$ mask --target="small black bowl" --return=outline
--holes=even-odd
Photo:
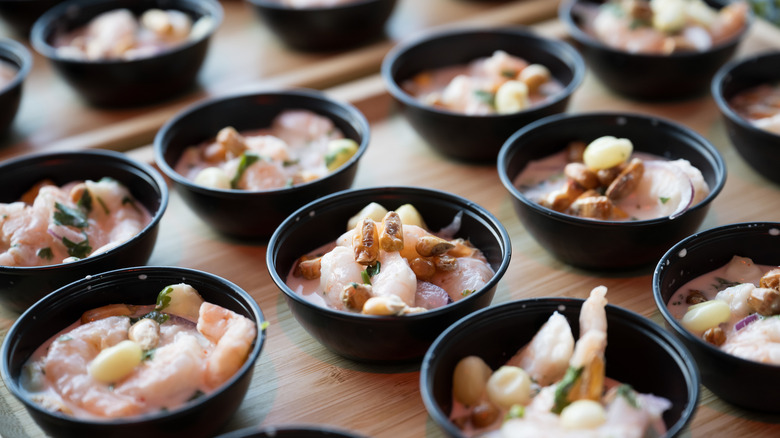
[[[30,41],[35,50],[48,59],[61,76],[90,104],[103,107],[125,107],[154,103],[173,97],[192,87],[206,55],[210,39],[222,21],[223,9],[217,0],[70,0],[54,7],[42,15],[35,23],[31,32]],[[53,38],[59,33],[71,31],[84,25],[101,13],[125,7],[137,15],[153,8],[179,10],[186,13],[195,20],[205,16],[212,20],[211,30],[198,39],[188,41],[180,45],[148,57],[130,60],[86,60],[60,56],[53,44]]]
[[[173,181],[176,188],[189,206],[209,225],[222,233],[233,236],[267,238],[288,215],[303,205],[320,197],[350,187],[354,179],[358,163],[369,143],[370,129],[367,121],[360,111],[350,104],[331,99],[322,93],[311,90],[290,90],[274,92],[251,92],[220,97],[193,105],[170,120],[159,130],[154,141],[155,157],[158,167]],[[267,128],[279,113],[289,109],[302,109],[309,110],[331,119],[347,138],[355,140],[359,145],[358,152],[342,167],[320,179],[291,187],[261,191],[225,190],[210,188],[195,184],[173,169],[185,149],[214,137],[219,130],[227,126],[233,126],[237,131]]]
[[[498,170],[501,181],[511,195],[514,208],[525,228],[541,246],[565,263],[587,269],[600,269],[607,270],[637,268],[654,264],[663,253],[676,242],[698,230],[708,211],[711,202],[723,188],[726,178],[725,163],[718,151],[704,138],[691,129],[657,117],[622,113],[570,114],[551,116],[527,126],[508,139],[498,157]],[[573,140],[589,141],[605,135],[630,138],[635,151],[649,153],[670,159],[685,159],[700,170],[710,189],[710,194],[699,203],[677,216],[635,221],[600,221],[563,214],[542,206],[523,195],[513,182],[529,162],[558,152]]]
[[[308,204],[295,212],[281,224],[269,242],[266,260],[271,277],[284,296],[296,320],[319,342],[335,353],[353,360],[368,362],[397,363],[417,361],[421,358],[432,341],[447,327],[462,317],[491,303],[498,283],[507,270],[511,256],[511,242],[502,224],[490,213],[475,203],[455,195],[430,189],[411,187],[378,187],[339,192]],[[415,314],[386,317],[360,314],[320,307],[305,300],[291,290],[285,281],[297,258],[327,243],[332,242],[345,232],[348,219],[371,202],[376,202],[391,210],[407,203],[414,205],[431,230],[437,230],[449,225],[458,212],[463,212],[462,225],[456,236],[465,238],[482,251],[495,272],[494,276],[484,287],[465,298],[437,309]]]
[[[559,19],[565,23],[569,33],[577,43],[589,67],[605,86],[620,94],[633,99],[652,101],[684,99],[702,95],[709,89],[710,81],[715,73],[735,52],[750,26],[750,19],[743,30],[735,37],[724,43],[702,52],[675,53],[670,55],[662,55],[631,53],[610,47],[585,32],[582,28],[582,19],[577,12],[577,7],[582,5],[597,6],[606,0],[565,0],[559,6]],[[706,3],[719,9],[725,5],[724,0],[705,0]]]
[[[667,308],[667,304],[677,289],[689,281],[725,265],[736,255],[750,258],[757,264],[776,266],[780,265],[780,222],[759,222],[730,224],[706,230],[685,238],[669,249],[658,263],[653,276],[652,285],[655,302],[667,326],[690,351],[698,364],[703,384],[717,396],[728,402],[746,409],[775,413],[780,413],[780,407],[777,403],[777,394],[780,389],[780,366],[765,364],[733,356],[711,345],[687,330],[671,314]]]
[[[61,288],[47,296],[25,312],[10,329],[2,346],[0,369],[5,385],[14,396],[20,400],[36,423],[47,433],[57,437],[103,436],[137,438],[138,436],[157,437],[177,436],[206,437],[212,436],[223,426],[239,407],[249,387],[255,362],[259,356],[265,340],[265,331],[261,327],[263,315],[255,300],[246,292],[231,282],[209,273],[178,267],[136,267],[107,272],[80,280]],[[36,349],[57,333],[79,319],[84,311],[110,304],[154,304],[158,294],[165,286],[183,282],[192,285],[206,301],[221,306],[246,317],[256,323],[258,335],[244,365],[219,389],[179,409],[134,417],[102,421],[76,418],[45,409],[31,400],[20,384],[24,364]]]
[[[521,28],[493,28],[489,29],[465,29],[438,31],[399,44],[388,53],[382,64],[381,73],[389,92],[398,103],[403,114],[423,139],[442,155],[465,161],[494,162],[503,142],[514,132],[525,125],[540,118],[565,111],[571,95],[584,79],[585,63],[575,49],[564,42],[539,36]],[[491,56],[496,49],[524,59],[530,63],[538,63],[547,67],[564,88],[560,94],[526,110],[511,114],[495,115],[466,115],[440,109],[425,104],[402,89],[401,84],[421,72],[449,66],[464,65],[478,58]]]
[[[320,425],[306,425],[302,426],[284,425],[282,426],[259,426],[246,428],[220,435],[215,438],[362,438],[362,436],[348,431],[334,428],[330,426]]]
[[[129,158],[119,152],[92,150],[88,151],[42,153],[8,160],[0,163],[0,186],[4,187],[0,195],[0,202],[6,203],[15,202],[36,183],[47,178],[59,186],[72,181],[89,179],[98,180],[104,177],[111,177],[125,185],[133,195],[152,214],[152,220],[139,234],[119,246],[104,253],[69,263],[35,267],[18,267],[0,266],[0,305],[17,312],[22,312],[38,300],[58,288],[84,277],[113,269],[144,264],[148,261],[157,239],[159,224],[168,204],[168,189],[162,176],[150,166]]]
[[[0,61],[8,64],[12,67],[18,70],[15,77],[5,86],[0,87],[0,132],[5,131],[12,123],[17,113],[22,94],[23,84],[32,67],[33,61],[30,53],[22,44],[10,39],[0,39]]]
[[[557,311],[567,318],[575,337],[579,330],[579,313],[584,300],[571,298],[534,298],[505,303],[482,310],[462,319],[441,334],[431,346],[423,360],[420,375],[421,396],[429,414],[447,435],[455,437],[467,436],[448,419],[452,406],[452,377],[456,365],[464,356],[475,355],[480,357],[494,370],[505,364],[523,345],[527,344],[553,312]],[[663,414],[668,437],[678,436],[692,419],[697,407],[699,395],[699,374],[690,354],[680,342],[659,326],[643,316],[613,305],[606,305],[607,323],[606,376],[631,385],[640,393],[650,393],[666,398],[672,402],[672,407]]]
[[[770,85],[777,84],[780,79],[780,51],[762,53],[731,61],[722,67],[716,74],[712,81],[712,94],[723,117],[730,140],[744,160],[761,175],[774,182],[780,184],[780,174],[777,170],[780,165],[780,135],[768,131],[755,126],[734,111],[729,102],[735,95],[750,88],[765,84]]]
[[[397,0],[356,0],[341,5],[305,8],[296,8],[282,4],[279,0],[247,0],[266,25],[287,45],[294,49],[304,51],[326,51],[346,49],[367,43],[384,35],[385,24],[392,13],[396,4]]]
[[[0,19],[13,29],[14,32],[21,38],[27,39],[33,24],[42,14],[55,5],[64,0],[0,0]]]

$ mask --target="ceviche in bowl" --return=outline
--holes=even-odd
[[[251,296],[229,281],[205,272],[173,267],[136,267],[101,273],[70,284],[52,293],[26,311],[9,330],[2,348],[2,376],[9,390],[23,403],[34,420],[45,430],[55,436],[137,436],[141,434],[160,437],[160,431],[173,428],[190,436],[213,436],[238,408],[248,388],[255,362],[259,355],[265,338],[265,328],[261,311]]]
[[[619,436],[623,437],[678,436],[692,419],[698,402],[700,376],[684,345],[651,321],[624,309],[607,304],[607,288],[599,285],[589,293],[587,299],[567,298],[541,298],[513,301],[481,310],[461,320],[440,335],[426,354],[421,370],[420,386],[426,408],[437,424],[450,436],[507,438],[540,436],[581,437]]]
[[[589,269],[617,269],[641,267],[655,262],[674,243],[696,231],[702,222],[711,202],[725,184],[725,163],[717,150],[705,139],[691,129],[660,118],[637,114],[603,113],[552,115],[520,130],[507,140],[499,154],[498,169],[502,183],[512,197],[515,210],[528,231],[546,249],[563,262]]]
[[[748,1],[708,0],[564,0],[559,7],[559,17],[565,24],[570,35],[577,41],[589,66],[605,86],[627,97],[643,100],[673,100],[695,97],[706,92],[715,73],[734,53],[750,27],[753,17]]]
[[[87,151],[41,153],[11,159],[0,163],[0,182],[6,187],[0,199],[0,303],[19,313],[50,292],[80,278],[113,269],[146,263],[155,245],[160,221],[167,207],[168,189],[161,175],[151,167],[117,152],[93,150]]]
[[[656,304],[667,325],[691,351],[701,371],[702,383],[723,400],[747,409],[777,413],[778,409],[771,396],[777,389],[774,383],[780,370],[780,344],[777,336],[780,311],[780,288],[778,278],[780,259],[776,251],[780,236],[780,223],[772,222],[730,224],[702,231],[678,242],[659,261],[653,277],[653,291]]]
[[[489,305],[498,282],[508,267],[511,245],[505,230],[498,220],[480,206],[453,194],[415,187],[378,187],[340,192],[309,203],[291,215],[276,231],[269,242],[267,260],[269,271],[296,319],[310,334],[333,352],[352,359],[370,362],[406,362],[419,360],[436,335],[457,319],[475,310]]]

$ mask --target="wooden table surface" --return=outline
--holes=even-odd
[[[125,150],[138,159],[151,161],[150,140],[159,125],[185,105],[205,96],[237,87],[295,85],[325,88],[331,96],[354,102],[371,121],[372,141],[358,169],[355,187],[408,184],[451,191],[479,203],[502,221],[512,239],[513,251],[510,267],[498,286],[494,304],[536,296],[584,297],[593,286],[606,285],[610,302],[662,322],[654,304],[651,287],[652,268],[620,273],[587,272],[560,263],[528,236],[512,209],[510,198],[500,182],[494,166],[474,166],[449,160],[433,151],[397,113],[376,71],[382,56],[399,36],[440,24],[456,25],[530,23],[543,35],[565,38],[565,28],[554,17],[554,1],[470,2],[455,0],[402,0],[389,25],[390,40],[342,54],[306,55],[287,51],[250,16],[244,15],[244,4],[225,1],[227,28],[219,31],[204,70],[201,89],[190,96],[145,110],[101,111],[83,106],[38,58],[10,144],[0,151],[3,157],[52,148],[104,147]],[[374,437],[438,437],[443,435],[426,413],[419,394],[419,365],[372,366],[345,360],[328,351],[307,334],[293,318],[279,290],[274,285],[265,267],[266,245],[233,241],[214,233],[190,211],[173,191],[149,265],[175,265],[208,271],[237,283],[256,299],[270,324],[266,343],[255,368],[250,391],[224,431],[257,425],[326,424]],[[701,229],[742,221],[780,221],[780,187],[758,176],[738,155],[726,136],[725,127],[710,96],[680,102],[649,104],[629,101],[611,93],[590,73],[573,97],[568,111],[619,110],[657,115],[684,123],[709,139],[725,158],[729,172],[725,188],[714,202]],[[700,405],[686,437],[780,437],[780,417],[750,413],[725,403],[703,388]],[[0,435],[6,438],[43,436],[21,405],[0,384]],[[780,30],[760,21],[753,27],[737,56],[780,46]],[[237,73],[218,61],[248,48],[254,49]],[[0,339],[18,316],[0,307]],[[56,116],[66,109],[74,114],[66,119]],[[280,62],[264,63],[262,57],[271,55]],[[262,44],[249,46],[245,39],[262,40]],[[48,92],[57,102],[46,108]]]

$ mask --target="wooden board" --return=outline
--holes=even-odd
[[[159,240],[149,264],[174,265],[204,270],[228,278],[249,292],[258,302],[270,324],[267,343],[255,367],[250,391],[225,431],[256,425],[323,424],[344,428],[372,437],[439,437],[443,435],[425,411],[419,393],[419,366],[371,366],[349,361],[332,354],[310,337],[294,319],[265,268],[266,247],[227,239],[214,233],[189,210],[178,195],[173,194],[161,226]],[[413,185],[450,191],[473,200],[497,216],[506,227],[513,242],[512,261],[496,292],[495,304],[528,297],[551,296],[584,297],[593,286],[607,285],[609,301],[663,323],[652,299],[651,268],[614,274],[594,273],[573,268],[555,260],[527,234],[512,209],[510,198],[501,184],[494,166],[477,166],[454,162],[435,153],[396,112],[379,76],[373,75],[326,90],[332,96],[352,101],[371,119],[372,143],[361,162],[354,186]],[[623,99],[606,90],[591,74],[574,94],[569,111],[615,110],[645,113],[673,119],[689,126],[708,138],[724,156],[729,171],[726,186],[714,203],[701,229],[742,221],[780,220],[780,187],[760,177],[746,165],[729,142],[715,104],[709,96],[676,103],[642,104]],[[686,436],[730,437],[735,436],[770,437],[780,436],[780,415],[764,415],[748,412],[725,403],[703,388],[699,409]],[[0,433],[4,438],[42,436],[21,405],[0,385]],[[759,21],[750,33],[738,56],[780,45],[780,30]],[[555,19],[533,27],[550,36],[562,37],[566,31]],[[138,159],[151,160],[151,147],[145,146],[128,152]],[[15,315],[0,309],[0,327],[8,327]]]

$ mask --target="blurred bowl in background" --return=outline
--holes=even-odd
[[[22,96],[23,84],[29,73],[32,68],[33,60],[31,55],[27,49],[21,44],[11,39],[0,39],[0,64],[0,68],[4,74],[3,83],[0,83],[0,133],[7,130],[12,123],[16,116]]]

